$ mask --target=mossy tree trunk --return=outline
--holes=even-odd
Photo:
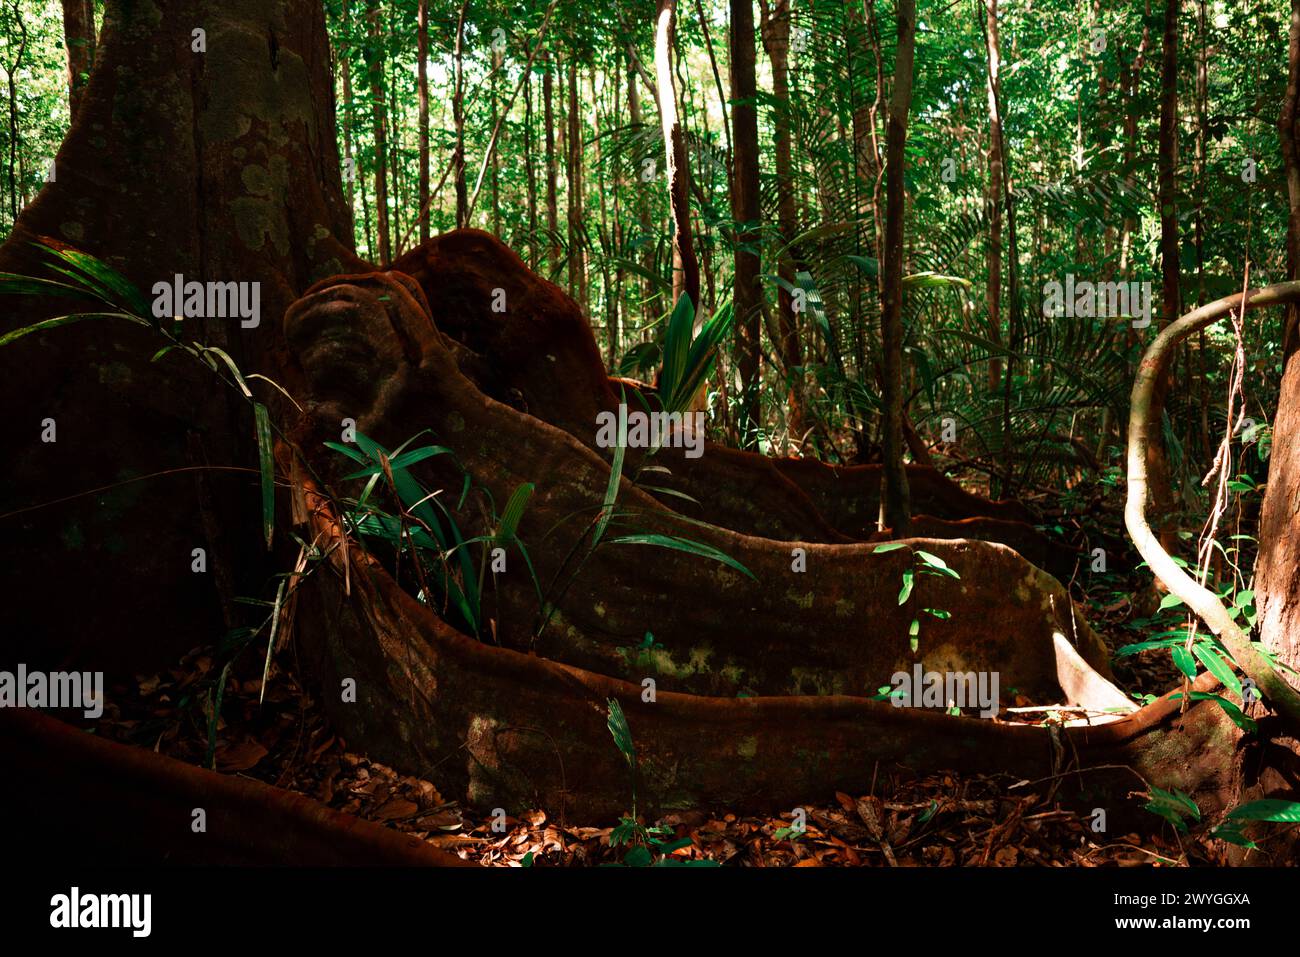
[[[318,0],[214,0],[199,2],[108,0],[95,67],[56,163],[56,177],[24,211],[0,253],[0,271],[41,274],[42,254],[31,244],[50,236],[109,262],[149,295],[153,284],[181,274],[186,280],[260,283],[260,323],[245,329],[237,319],[185,319],[184,337],[224,348],[245,372],[269,372],[284,308],[317,278],[358,268],[341,180],[324,13]],[[1,390],[7,415],[2,434],[9,464],[0,480],[0,499],[13,510],[168,470],[186,469],[4,519],[2,550],[16,660],[76,663],[81,668],[141,667],[151,654],[165,663],[177,652],[219,638],[233,595],[254,592],[264,583],[257,542],[256,475],[195,470],[194,466],[256,466],[250,408],[205,371],[177,352],[151,364],[158,337],[127,323],[104,319],[34,334],[5,348]],[[69,303],[9,299],[1,324],[6,331],[52,315]],[[194,548],[205,548],[207,573],[192,572]],[[55,421],[57,442],[41,442],[42,421]],[[274,389],[256,382],[258,398],[273,403]]]

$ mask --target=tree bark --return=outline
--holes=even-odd
[[[699,267],[694,248],[689,201],[688,169],[684,133],[679,120],[672,64],[676,14],[676,0],[659,0],[656,23],[655,61],[661,126],[665,150],[666,176],[673,233],[673,297],[675,303],[683,293],[688,296],[698,315],[701,308]]]
[[[777,222],[781,243],[786,249],[777,264],[778,277],[782,280],[777,297],[777,351],[789,384],[787,399],[787,431],[791,437],[801,437],[806,429],[802,377],[803,360],[793,296],[790,290],[796,279],[796,250],[789,248],[798,233],[798,213],[796,204],[789,89],[790,0],[760,0],[761,38],[771,64],[773,97],[778,103],[773,117],[775,170],[778,187]]]
[[[455,133],[455,143],[453,161],[453,177],[456,200],[456,224],[459,229],[468,226],[468,196],[465,171],[466,162],[464,136],[465,119],[464,114],[464,103],[465,89],[463,59],[464,23],[468,0],[463,0],[458,13],[453,56],[454,63],[453,78],[454,85],[452,102]]]
[[[430,180],[429,114],[428,109],[428,0],[419,0],[417,15],[417,47],[418,157],[419,174],[418,187],[418,200],[420,212],[420,242],[427,241],[430,234],[429,217],[426,211],[429,204]]]
[[[1001,310],[1002,228],[1003,141],[1000,108],[1000,58],[998,24],[998,0],[984,0],[985,26],[987,58],[987,96],[989,125],[988,184],[989,232],[987,258],[986,302],[988,311],[988,331],[991,342],[1001,344]],[[991,394],[1001,386],[1002,358],[994,355],[989,362],[989,388]]]
[[[62,0],[62,8],[67,65],[70,115],[74,117],[80,104],[82,94],[93,64],[96,37],[94,7],[93,0]]]
[[[54,237],[110,263],[147,294],[159,280],[260,282],[260,324],[247,330],[228,318],[185,318],[182,337],[222,347],[245,373],[277,374],[272,361],[282,312],[309,284],[323,277],[364,267],[352,251],[352,222],[342,189],[325,19],[316,0],[136,4],[109,0],[92,76],[57,160],[58,174],[22,212],[0,253],[0,271],[44,275],[44,258],[31,246],[42,236]],[[42,503],[135,477],[155,476],[96,496],[82,497],[5,521],[0,547],[13,659],[55,668],[63,661],[125,675],[168,665],[198,641],[218,637],[225,626],[215,576],[191,571],[191,548],[207,548],[209,568],[222,563],[240,594],[259,594],[268,571],[258,542],[257,488],[239,473],[174,472],[182,468],[257,465],[248,405],[174,354],[151,364],[158,337],[123,322],[87,321],[7,345],[0,397],[6,408],[36,409],[58,421],[59,442],[34,441],[29,415],[6,417],[0,431],[9,454],[0,484],[0,500],[17,507]],[[7,310],[5,329],[50,317],[65,302],[14,300]],[[120,111],[144,90],[170,105],[167,111]],[[196,22],[208,30],[207,53],[191,52]],[[254,379],[255,394],[274,408],[278,392]],[[78,582],[76,603],[67,601],[68,581]],[[95,608],[96,627],[86,628],[86,608]],[[219,521],[205,525],[202,515],[210,505]],[[78,542],[74,549],[48,547],[62,540]]]
[[[28,34],[20,4],[16,0],[11,3],[16,23],[20,32],[20,39],[12,64],[6,65],[9,107],[9,145],[8,180],[11,216],[11,222],[17,222],[20,207],[19,198],[19,185],[20,173],[19,169],[22,138],[18,115],[17,93],[15,76],[22,66],[28,40]]]
[[[579,106],[579,84],[576,52],[572,50],[567,71],[567,92],[568,98],[566,152],[566,176],[568,188],[567,204],[568,278],[570,290],[585,313],[589,309],[585,263],[586,236],[584,216],[583,147]]]
[[[1289,279],[1300,279],[1300,0],[1292,0],[1288,48],[1288,80],[1278,124],[1289,212],[1287,234],[1287,265]],[[1292,305],[1288,310],[1285,325],[1284,354],[1289,356],[1296,347],[1297,327],[1300,323],[1300,309]]]
[[[1284,373],[1274,426],[1267,485],[1258,534],[1260,545],[1256,574],[1260,635],[1265,645],[1290,667],[1300,670],[1300,507],[1300,378],[1300,333],[1297,329],[1297,305],[1288,306],[1284,339]],[[1290,280],[1300,280],[1300,151],[1297,147],[1300,129],[1300,0],[1292,0],[1289,36],[1287,89],[1278,122],[1289,208],[1288,231],[1288,267]],[[1300,677],[1287,675],[1293,686],[1300,688]]]
[[[884,452],[884,520],[896,538],[908,534],[910,514],[907,474],[904,465],[902,355],[902,294],[904,221],[906,204],[904,170],[906,136],[911,103],[916,22],[914,0],[899,0],[897,11],[898,35],[893,91],[890,104],[886,140],[886,190],[885,259],[882,265],[882,329],[885,419],[883,440]]]
[[[530,268],[536,270],[538,266],[537,243],[538,217],[537,186],[537,174],[534,153],[534,100],[532,80],[533,70],[530,66],[524,76],[524,96],[525,104],[523,144],[526,173],[526,191],[528,231],[528,261]]]
[[[1159,326],[1162,330],[1181,315],[1179,234],[1177,215],[1178,115],[1177,81],[1180,0],[1166,0],[1162,46],[1161,75],[1161,107],[1158,148],[1158,188],[1162,298],[1162,309]],[[1149,424],[1153,432],[1147,444],[1148,464],[1154,520],[1166,548],[1172,544],[1172,513],[1176,501],[1167,451],[1159,433],[1163,426],[1158,419]],[[1158,385],[1158,399],[1162,404],[1173,380],[1173,371],[1170,367]]]
[[[383,86],[383,69],[384,57],[379,19],[380,11],[377,0],[367,0],[366,6],[369,40],[366,51],[368,80],[370,86],[375,166],[374,181],[377,239],[375,254],[382,264],[392,260],[392,251],[388,195],[389,190],[388,177],[386,101]]]
[[[548,245],[549,251],[546,264],[548,274],[554,275],[558,265],[561,251],[559,246],[557,181],[558,177],[555,143],[555,122],[553,104],[554,93],[553,58],[548,50],[544,55],[543,99],[544,111],[546,179],[547,227],[549,235]]]
[[[732,0],[729,36],[733,135],[732,168],[732,215],[736,226],[734,261],[733,301],[740,343],[739,370],[741,385],[740,432],[743,447],[753,445],[761,424],[760,377],[762,291],[759,282],[761,260],[758,250],[761,217],[755,42],[755,30],[752,0]]]

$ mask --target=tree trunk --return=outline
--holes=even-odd
[[[15,0],[12,4],[15,20],[20,32],[20,38],[13,62],[6,65],[9,107],[9,145],[8,178],[11,218],[11,222],[17,223],[19,210],[23,204],[19,203],[20,158],[22,138],[18,115],[17,93],[15,76],[22,66],[28,39],[28,34],[20,4]]]
[[[912,93],[914,48],[916,21],[914,0],[899,0],[897,9],[898,37],[893,86],[886,138],[886,190],[885,259],[882,265],[882,328],[885,418],[883,442],[885,471],[884,520],[896,538],[906,536],[910,522],[909,491],[903,457],[902,304],[903,246],[906,198],[904,174],[905,146]]]
[[[429,204],[430,180],[429,116],[428,107],[428,0],[419,0],[417,15],[417,60],[418,138],[418,164],[419,168],[418,197],[420,215],[420,242],[428,240],[430,234],[429,217],[427,210]]]
[[[64,39],[67,56],[67,63],[70,115],[75,117],[93,63],[96,37],[94,7],[94,0],[62,0]]]
[[[370,88],[375,161],[374,184],[376,213],[377,247],[374,254],[382,264],[392,260],[391,233],[389,219],[386,103],[383,86],[383,66],[384,58],[379,20],[380,10],[376,0],[367,0],[367,19],[370,42],[367,46],[367,69]]]
[[[583,155],[576,50],[570,56],[567,73],[567,93],[568,97],[566,151],[566,176],[568,189],[567,218],[568,258],[568,278],[570,291],[585,313],[589,309],[585,263],[585,235],[583,184]]]
[[[453,161],[453,176],[456,201],[456,224],[459,229],[468,226],[468,196],[465,171],[466,160],[465,156],[464,129],[465,124],[464,109],[465,84],[463,62],[464,21],[468,0],[463,0],[458,15],[454,45],[454,85],[452,102],[455,133],[455,143]]]
[[[523,143],[526,173],[528,240],[528,261],[530,268],[536,270],[538,266],[537,243],[538,217],[537,188],[537,179],[534,152],[534,119],[532,79],[533,71],[530,67],[525,74],[524,88],[525,110]]]
[[[0,255],[0,271],[43,275],[43,257],[31,246],[41,236],[56,237],[110,263],[144,291],[178,273],[188,280],[260,282],[260,323],[253,329],[229,319],[185,318],[182,338],[223,347],[245,373],[277,374],[270,361],[284,310],[312,281],[365,268],[352,251],[351,219],[342,191],[324,14],[316,0],[138,4],[108,0],[93,74],[58,157],[58,174],[22,212]],[[239,595],[259,594],[264,582],[255,479],[238,473],[201,471],[205,466],[257,466],[252,417],[241,398],[214,383],[210,372],[173,354],[151,364],[158,337],[132,325],[108,320],[79,323],[7,345],[0,395],[5,407],[33,409],[58,421],[58,442],[35,441],[30,415],[8,416],[0,431],[9,454],[0,484],[0,500],[16,507],[43,503],[135,477],[152,477],[93,496],[77,498],[6,521],[1,549],[13,659],[55,668],[62,661],[119,674],[166,666],[196,643],[218,638],[225,627],[217,575],[191,571],[191,549],[206,548],[209,568],[225,568]],[[64,303],[25,299],[11,302],[6,326],[45,319]],[[120,107],[143,89],[169,104],[168,111],[136,111],[125,121]],[[205,53],[192,52],[192,29],[202,22],[210,39]],[[253,380],[257,398],[275,406],[275,389]],[[76,582],[77,602],[67,601],[67,582]],[[76,548],[50,548],[55,541],[76,541]],[[95,628],[86,627],[87,608],[95,609]]]
[[[665,150],[666,176],[673,233],[673,298],[675,303],[683,293],[689,297],[698,314],[701,307],[699,292],[700,275],[693,242],[689,198],[687,159],[684,134],[679,118],[672,64],[676,14],[676,0],[659,0],[656,23],[655,61],[661,123]]]
[[[353,95],[351,76],[351,48],[348,42],[351,38],[350,21],[350,0],[344,0],[342,7],[342,17],[344,40],[339,46],[338,60],[341,77],[343,100],[343,119],[344,167],[342,175],[345,186],[348,210],[354,209],[355,185],[358,179],[355,159],[352,148],[352,136],[354,120]],[[367,226],[367,245],[369,246],[369,231]],[[362,199],[364,213],[364,189]]]
[[[555,123],[553,103],[554,95],[553,59],[548,50],[545,54],[543,85],[545,144],[547,221],[549,254],[546,263],[548,275],[554,275],[561,253],[559,245],[557,181],[558,175],[555,142]]]
[[[760,0],[761,30],[762,41],[771,63],[773,96],[779,103],[774,116],[774,140],[775,168],[778,187],[777,226],[782,245],[788,247],[798,234],[798,216],[796,203],[791,124],[789,118],[788,62],[790,38],[790,0]],[[795,251],[788,248],[777,264],[778,277],[782,280],[777,299],[777,351],[789,382],[787,402],[787,432],[794,437],[802,436],[806,427],[805,420],[801,369],[803,361],[793,296],[789,289],[794,285],[796,272]]]
[[[989,232],[987,262],[986,300],[988,312],[988,333],[992,342],[1001,343],[1001,311],[1002,228],[1003,142],[1000,109],[1000,58],[998,24],[998,0],[984,0],[985,26],[987,57],[987,95],[989,126],[988,182]],[[994,356],[989,361],[989,388],[991,393],[996,391],[1001,383],[1002,371],[1002,357]]]
[[[651,278],[655,270],[655,255],[650,242],[653,232],[645,191],[638,188],[635,192],[641,243],[641,263],[647,274],[643,281],[642,324],[648,327],[654,320],[654,299],[656,295],[656,288]],[[627,72],[629,120],[632,126],[639,130],[644,122],[641,105],[636,64],[629,54]],[[640,175],[640,168],[635,172]]]
[[[1278,123],[1289,211],[1287,235],[1287,265],[1289,279],[1300,279],[1300,0],[1292,0],[1288,50],[1288,81]],[[1293,306],[1288,309],[1285,327],[1284,351],[1288,356],[1296,346],[1295,336],[1300,325],[1300,310]]]
[[[1289,666],[1300,670],[1300,474],[1300,333],[1297,329],[1297,308],[1292,305],[1287,311],[1284,341],[1285,368],[1274,429],[1267,488],[1260,519],[1256,586],[1261,640]],[[1289,77],[1279,120],[1279,131],[1289,207],[1288,232],[1288,278],[1300,280],[1300,152],[1297,148],[1300,126],[1300,0],[1292,0],[1288,51]],[[1287,676],[1293,685],[1300,689],[1300,680],[1293,674]]]
[[[1162,46],[1161,75],[1161,107],[1158,148],[1158,190],[1162,295],[1162,310],[1158,326],[1162,329],[1181,315],[1180,280],[1180,257],[1177,212],[1178,118],[1177,78],[1180,0],[1166,0]],[[1153,433],[1147,446],[1152,505],[1162,542],[1168,549],[1172,544],[1172,513],[1176,502],[1168,456],[1159,435],[1154,434],[1162,429],[1162,422],[1151,422]],[[1157,386],[1161,404],[1171,385],[1172,369]]]
[[[734,128],[732,160],[732,215],[736,225],[733,300],[740,345],[739,369],[741,384],[740,434],[743,446],[753,445],[760,423],[759,377],[762,293],[759,280],[761,262],[758,249],[761,214],[755,63],[755,33],[752,0],[731,0],[730,39],[732,122]]]

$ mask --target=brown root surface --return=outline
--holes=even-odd
[[[526,481],[537,486],[518,530],[555,611],[537,635],[539,601],[523,562],[512,556],[511,572],[496,576],[495,637],[503,644],[606,674],[697,694],[869,694],[918,662],[931,671],[997,671],[1002,685],[1042,704],[1061,700],[1053,633],[1066,634],[1093,669],[1109,674],[1105,649],[1056,581],[1006,546],[981,541],[912,539],[907,547],[876,554],[873,545],[774,541],[704,524],[688,524],[625,478],[606,541],[590,552],[588,532],[601,507],[611,474],[606,461],[569,434],[484,396],[460,371],[450,348],[400,274],[376,274],[327,284],[294,305],[286,318],[286,337],[302,365],[298,393],[308,413],[298,438],[316,472],[327,477],[351,472],[355,465],[323,447],[350,418],[360,431],[391,449],[427,428],[499,507]],[[683,551],[616,542],[623,533],[684,536],[729,556],[753,575]],[[416,468],[429,490],[442,489],[453,499],[462,487],[459,470],[451,464]],[[912,598],[898,602],[905,573],[921,567],[918,549],[939,557],[961,578],[916,572]],[[662,648],[648,664],[629,653],[650,630]],[[918,652],[909,647],[909,624],[921,620]],[[792,567],[801,550],[807,571]],[[921,609],[949,613],[943,621]]]
[[[638,755],[637,802],[648,816],[675,811],[767,811],[795,806],[815,795],[869,793],[879,772],[1007,773],[1041,785],[1061,784],[1060,798],[1084,814],[1103,807],[1114,827],[1153,827],[1132,800],[1150,783],[1182,790],[1196,800],[1206,820],[1218,820],[1226,809],[1254,796],[1275,793],[1296,773],[1294,755],[1273,745],[1248,741],[1213,702],[1197,702],[1179,719],[1178,702],[1167,697],[1110,723],[1033,726],[957,717],[850,696],[722,698],[660,692],[652,702],[643,700],[641,686],[528,654],[484,644],[457,633],[399,587],[375,558],[338,547],[302,594],[297,623],[311,667],[329,690],[348,677],[357,682],[357,702],[341,703],[337,693],[322,696],[331,719],[348,730],[350,744],[411,773],[433,776],[480,811],[500,807],[513,817],[540,806],[563,820],[608,821],[631,806],[627,769],[605,726],[607,700],[618,699],[627,715]],[[299,475],[303,511],[323,543],[340,533],[328,503]],[[1239,751],[1252,772],[1244,776],[1227,756]],[[1204,674],[1193,689],[1213,691],[1213,678]]]
[[[963,578],[931,577],[918,584],[919,607],[951,607],[954,617],[922,632],[920,655],[912,655],[895,587],[913,549],[873,555],[871,545],[803,543],[811,570],[803,580],[790,570],[791,544],[698,525],[685,532],[741,561],[763,585],[694,556],[655,551],[651,561],[609,545],[596,550],[559,600],[556,619],[534,644],[528,630],[530,591],[505,574],[497,600],[499,648],[459,633],[402,588],[377,558],[354,547],[335,549],[301,595],[297,625],[325,689],[354,678],[359,692],[355,704],[323,699],[350,742],[411,773],[437,773],[473,807],[532,808],[600,820],[628,809],[629,789],[624,765],[606,729],[606,701],[617,698],[628,714],[640,761],[638,792],[643,810],[776,808],[826,791],[864,792],[877,765],[1045,776],[1067,774],[1081,801],[1108,808],[1150,779],[1192,794],[1206,814],[1227,807],[1242,786],[1225,754],[1244,745],[1241,734],[1213,703],[1196,704],[1175,728],[1176,703],[1166,700],[1109,722],[1049,729],[892,706],[866,697],[895,670],[919,659],[932,670],[999,670],[1003,682],[1046,702],[1062,697],[1052,633],[1073,635],[1082,655],[1104,673],[1104,654],[1055,581],[1003,546],[975,541],[917,542],[958,570]],[[373,275],[326,285],[294,306],[286,319],[286,336],[300,363],[299,389],[308,413],[298,438],[304,449],[318,449],[345,418],[390,447],[429,427],[498,503],[524,480],[538,485],[520,529],[544,582],[584,533],[584,522],[555,525],[562,516],[598,510],[610,472],[606,461],[568,434],[484,396],[460,371],[453,344],[435,328],[405,276]],[[308,537],[324,543],[342,540],[332,507],[297,466],[298,516],[311,516]],[[618,651],[634,644],[649,622],[666,650],[652,701],[643,699],[643,673]],[[619,500],[643,529],[682,532],[676,516],[625,480]],[[458,487],[453,475],[422,474],[431,487]],[[308,455],[319,473],[337,474],[329,459]]]
[[[463,347],[457,352],[462,371],[487,395],[556,426],[594,449],[597,413],[618,408],[620,386],[631,395],[632,384],[610,380],[588,322],[575,302],[556,286],[533,273],[515,253],[490,234],[476,230],[458,230],[430,240],[396,260],[393,269],[411,275],[424,290],[436,326]],[[784,540],[834,543],[875,537],[879,506],[880,466],[833,466],[816,460],[778,459],[708,443],[701,458],[687,458],[681,450],[662,450],[658,458],[672,473],[656,477],[656,484],[700,503],[694,511],[677,496],[656,495],[668,506],[741,533]],[[932,468],[908,465],[913,509],[935,531],[949,531],[935,520],[967,521],[953,536],[1004,542],[1040,566],[1058,573],[1073,561],[1032,527],[1030,513],[1016,502],[992,502],[971,494]]]

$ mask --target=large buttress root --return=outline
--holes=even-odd
[[[590,326],[575,302],[556,286],[532,273],[516,254],[489,233],[459,229],[426,242],[399,259],[392,268],[411,275],[425,291],[436,326],[464,348],[458,353],[463,371],[486,394],[555,425],[594,447],[596,413],[616,408],[620,398],[605,369]],[[663,452],[660,460],[673,471],[656,483],[701,502],[698,517],[742,533],[782,539],[833,543],[873,537],[879,512],[880,465],[834,466],[815,460],[777,459],[710,444],[702,457],[689,460],[679,450]],[[929,520],[938,537],[967,537],[1010,544],[1036,564],[1059,574],[1071,561],[1029,525],[1030,514],[1016,502],[990,502],[970,494],[931,467],[909,465],[914,511]],[[963,527],[949,534],[936,520],[967,520]],[[659,496],[667,505],[689,512],[680,498]]]
[[[521,561],[496,579],[495,602],[489,607],[500,642],[596,671],[633,679],[652,677],[664,688],[706,694],[868,694],[919,662],[929,671],[997,671],[1002,685],[1043,703],[1061,700],[1052,635],[1065,634],[1094,669],[1108,674],[1105,650],[1056,581],[1007,547],[980,541],[911,540],[908,547],[875,554],[873,545],[775,541],[698,523],[690,525],[625,478],[606,542],[589,554],[588,531],[601,506],[611,474],[606,461],[571,435],[484,396],[460,371],[447,338],[439,334],[403,276],[378,274],[327,285],[294,304],[286,318],[286,337],[302,367],[296,391],[309,413],[297,438],[317,473],[327,477],[353,471],[353,463],[323,449],[324,441],[337,440],[344,420],[391,449],[428,427],[499,507],[526,481],[537,486],[518,530],[555,610],[537,635],[538,597]],[[688,537],[733,558],[754,576],[694,554],[617,542],[618,535],[631,532]],[[415,467],[428,488],[459,494],[459,469],[445,456]],[[899,593],[906,574],[917,568],[919,548],[937,556],[962,576],[915,574],[912,598],[900,605]],[[649,668],[628,654],[650,630],[662,648]],[[921,620],[918,651],[911,650],[909,626]]]
[[[945,771],[1012,774],[1045,788],[1059,781],[1058,801],[1085,816],[1104,808],[1111,830],[1151,827],[1158,821],[1131,799],[1151,784],[1183,790],[1211,821],[1239,802],[1274,793],[1300,770],[1249,742],[1212,702],[1198,702],[1180,719],[1177,702],[1167,697],[1109,723],[1051,728],[1008,724],[903,708],[854,696],[722,698],[663,692],[646,702],[639,685],[461,636],[404,591],[370,555],[334,547],[324,568],[303,591],[296,626],[312,668],[327,689],[350,677],[357,682],[357,702],[341,704],[336,693],[324,695],[324,704],[355,745],[411,773],[434,774],[478,809],[504,808],[510,813],[541,806],[567,820],[610,820],[631,806],[631,781],[606,726],[607,700],[617,698],[626,712],[638,755],[637,805],[650,816],[681,809],[774,811],[794,807],[835,792],[864,793],[882,773]],[[331,507],[297,468],[294,484],[313,533],[326,545],[341,535]],[[1246,781],[1229,756],[1236,752],[1250,771]],[[1200,692],[1216,689],[1207,674],[1193,686]],[[1276,859],[1285,860],[1289,848],[1269,846]]]
[[[479,808],[545,806],[563,815],[609,817],[629,808],[625,768],[604,726],[606,701],[617,697],[628,714],[641,763],[638,797],[647,812],[690,807],[776,810],[838,790],[868,789],[877,767],[1007,773],[1059,781],[1072,807],[1106,809],[1112,821],[1153,823],[1130,798],[1150,784],[1181,789],[1211,818],[1242,801],[1278,793],[1297,775],[1291,751],[1243,735],[1213,702],[1197,702],[1183,715],[1169,698],[1103,723],[1072,722],[1062,728],[1028,727],[891,706],[854,694],[720,696],[677,693],[699,688],[687,674],[661,674],[654,701],[644,700],[640,676],[600,673],[612,660],[595,652],[602,636],[569,623],[558,641],[523,650],[493,646],[458,633],[401,587],[375,557],[352,547],[327,550],[327,564],[302,590],[297,630],[326,689],[352,677],[360,691],[355,704],[326,693],[325,706],[355,744],[411,772],[435,773]],[[291,309],[285,328],[299,364],[294,392],[307,398],[308,418],[298,438],[318,472],[331,472],[315,450],[344,415],[389,444],[431,425],[499,501],[524,477],[540,486],[520,531],[525,539],[563,509],[600,504],[608,463],[573,437],[483,396],[461,373],[453,353],[462,348],[433,327],[408,277],[376,275],[322,287]],[[761,635],[764,656],[794,655],[762,678],[778,689],[790,662],[815,649],[828,676],[875,661],[887,668],[906,640],[881,604],[861,606],[864,617],[837,618],[817,596],[823,590],[893,592],[893,566],[861,544],[809,548],[811,602],[774,588],[759,616],[731,590],[743,585],[700,574],[699,559],[662,555],[651,575],[676,602],[650,605],[674,648],[689,648],[703,636],[743,655],[749,644],[728,634]],[[1029,682],[1032,671],[1056,673],[1044,697],[1088,697],[1100,678],[1056,632],[1072,635],[1086,659],[1091,641],[1085,625],[1057,628],[1075,617],[1068,605],[1035,622],[1021,609],[1003,610],[1010,567],[980,572],[1014,553],[986,543],[923,543],[963,572],[960,587],[972,593],[964,617],[980,620],[954,646],[973,670],[999,666],[1011,652]],[[646,607],[618,590],[648,568],[646,559],[600,548],[560,612],[588,625],[614,610],[633,621]],[[693,526],[689,532],[732,554],[762,577],[789,576],[790,544]],[[344,540],[333,507],[286,447],[282,449],[309,538],[326,546]],[[625,482],[619,503],[635,506],[646,524],[678,529],[670,512]],[[1056,603],[1049,584],[1025,585],[1049,609]],[[942,632],[922,633],[922,658],[939,644]],[[1214,679],[1204,674],[1193,690],[1214,691]],[[498,612],[512,613],[508,586]],[[1014,637],[1003,649],[988,634]],[[982,592],[997,598],[981,612]]]

